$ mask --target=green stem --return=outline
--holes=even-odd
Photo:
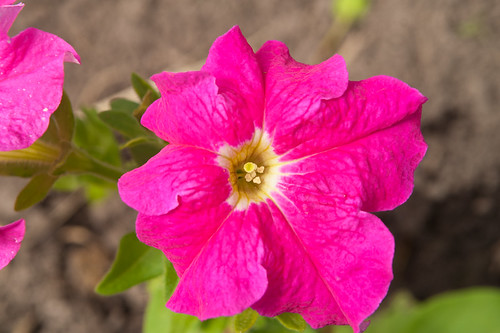
[[[67,157],[61,165],[57,169],[56,171],[74,173],[89,173],[115,183],[122,175],[125,171],[95,158],[79,148],[73,146]]]

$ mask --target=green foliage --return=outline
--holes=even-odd
[[[179,279],[173,266],[171,262],[167,260],[165,260],[165,295],[165,302],[170,298],[174,291],[179,281]]]
[[[198,328],[200,324],[199,320],[195,317],[183,314],[174,313],[165,307],[165,301],[163,296],[165,292],[164,278],[160,277],[149,281],[148,284],[149,301],[146,309],[143,326],[143,333],[175,333],[179,332],[192,333],[198,332]]]
[[[109,271],[103,279],[101,280],[96,288],[96,292],[102,295],[110,295],[122,292],[133,286],[163,274],[165,270],[164,263],[165,258],[162,252],[154,248],[148,246],[140,242],[135,235],[135,233],[129,233],[123,237],[120,243],[116,257]]]
[[[149,91],[153,93],[154,95],[153,94],[154,99],[158,99],[160,97],[159,95],[153,87],[144,79],[137,74],[136,73],[132,73],[131,78],[132,85],[135,91],[141,100],[143,100],[146,95]]]
[[[19,211],[28,208],[45,198],[52,186],[58,177],[45,173],[40,173],[42,174],[35,175],[21,191],[18,195],[16,199],[14,210]]]
[[[124,136],[128,138],[134,138],[148,135],[146,129],[139,124],[136,118],[129,114],[128,113],[116,110],[111,110],[107,111],[99,112],[99,118],[110,127],[116,130]]]
[[[295,331],[302,332],[307,328],[307,324],[300,314],[292,313],[284,313],[282,314],[277,316],[276,319],[285,327],[291,330]]]
[[[408,294],[400,293],[393,298],[388,308],[380,310],[371,318],[371,323],[365,333],[384,333],[388,332],[409,333],[464,333],[477,332],[500,333],[500,289],[494,288],[471,288],[441,294],[421,303],[415,303]],[[338,333],[353,332],[347,328],[334,331]]]
[[[139,103],[127,99],[121,98],[116,98],[112,100],[111,100],[110,104],[111,110],[120,111],[127,113],[131,115],[135,109],[139,108]]]
[[[259,316],[257,312],[250,308],[247,309],[241,313],[235,316],[235,323],[234,328],[235,326],[236,333],[243,333],[251,329],[253,325],[254,325]]]
[[[370,4],[370,0],[333,0],[332,5],[333,14],[335,18],[341,21],[349,24],[357,21],[361,19],[365,15],[369,8]]]
[[[423,303],[416,309],[411,321],[410,320],[403,332],[412,333],[464,333],[477,332],[500,333],[500,289],[490,288],[472,288],[469,289],[446,293],[435,297]]]
[[[121,162],[118,144],[114,135],[110,128],[100,119],[96,110],[94,109],[82,109],[83,116],[78,118],[76,122],[75,140],[74,141],[77,146],[85,150],[91,156],[99,160],[115,166],[120,166]]]

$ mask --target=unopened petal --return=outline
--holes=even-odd
[[[160,215],[165,214],[178,206],[181,201],[194,210],[209,206],[215,206],[226,200],[229,195],[231,187],[228,180],[229,176],[226,170],[217,165],[216,161],[217,155],[207,150],[170,144],[159,153],[149,160],[146,164],[123,175],[118,182],[118,187],[121,198],[128,205],[142,213],[149,215]]]
[[[24,237],[25,229],[25,221],[22,219],[8,225],[0,227],[0,269],[4,268],[15,256],[20,249],[21,243]]]
[[[0,129],[3,133],[0,137],[0,151],[5,151],[26,148],[42,135],[48,127],[50,116],[57,108],[61,100],[64,77],[64,60],[68,58],[67,53],[71,53],[74,60],[78,61],[78,56],[72,47],[57,36],[36,29],[30,28],[11,39],[0,40]]]
[[[7,34],[10,28],[17,16],[24,6],[25,5],[21,3],[14,5],[9,5],[15,1],[7,0],[8,1],[2,0],[0,2],[0,39],[8,38]]]

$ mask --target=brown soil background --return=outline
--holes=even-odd
[[[423,299],[443,291],[477,285],[500,285],[500,97],[500,3],[496,0],[373,0],[369,14],[347,34],[337,51],[346,58],[351,79],[357,80],[380,74],[396,76],[422,91],[430,99],[424,108],[422,129],[430,149],[416,173],[416,188],[409,201],[394,211],[379,214],[396,237],[395,278],[390,291],[407,288],[418,298]],[[235,24],[239,25],[256,50],[268,38],[285,41],[298,61],[310,63],[322,58],[328,51],[317,52],[332,22],[329,0],[252,1],[248,0],[145,0],[141,1],[55,0],[28,1],[11,31],[12,36],[30,25],[58,35],[72,44],[82,57],[82,65],[66,65],[66,88],[74,105],[91,105],[129,86],[130,72],[134,71],[146,77],[165,69],[176,70],[192,66],[204,59],[213,40]],[[105,298],[93,293],[93,287],[109,266],[121,235],[133,229],[135,214],[116,197],[92,206],[87,205],[81,193],[53,193],[40,205],[21,213],[13,212],[14,199],[25,180],[0,178],[0,225],[24,216],[27,221],[27,234],[20,252],[13,262],[0,273],[0,332],[29,333],[139,332],[146,299],[143,287],[134,287],[123,295]]]

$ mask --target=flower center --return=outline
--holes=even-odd
[[[264,166],[260,166],[260,167],[256,164],[252,162],[248,162],[243,165],[243,170],[247,173],[243,176],[247,182],[252,182],[256,184],[261,184],[261,178],[256,174],[263,174],[265,169]]]
[[[277,160],[278,156],[273,152],[268,135],[259,130],[256,131],[252,139],[244,143],[237,147],[226,145],[219,150],[218,164],[227,169],[229,173],[229,180],[232,186],[232,192],[227,202],[234,206],[238,210],[244,210],[253,202],[261,202],[268,198],[274,189],[277,182]]]

